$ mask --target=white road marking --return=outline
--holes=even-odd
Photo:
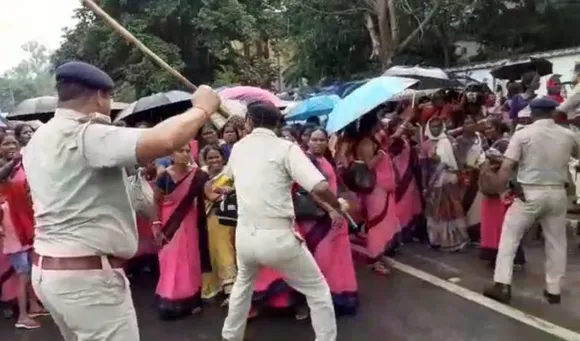
[[[402,263],[390,258],[389,261],[393,268],[415,277],[459,296],[465,299],[486,307],[499,313],[526,324],[534,328],[538,329],[567,341],[580,341],[580,334],[578,333],[521,311],[509,306],[490,299],[480,294],[450,282],[423,271]]]

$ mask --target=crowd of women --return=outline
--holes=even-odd
[[[463,92],[440,91],[415,103],[404,101],[384,104],[351,124],[338,134],[329,135],[315,117],[305,124],[286,125],[280,129],[279,136],[299,144],[326,178],[353,220],[336,229],[326,213],[332,209],[320,203],[321,214],[306,216],[297,213],[299,230],[329,284],[336,310],[340,314],[355,314],[359,304],[354,260],[367,263],[371,271],[382,277],[390,273],[387,257],[394,255],[403,244],[415,242],[424,243],[443,252],[458,252],[471,244],[479,244],[484,258],[493,265],[499,242],[503,217],[517,191],[516,185],[500,193],[487,192],[481,182],[480,167],[486,160],[498,160],[509,143],[509,133],[528,123],[524,104],[536,94],[538,76],[532,75],[508,88],[508,97],[500,100],[476,87],[469,87]],[[219,131],[209,124],[204,126],[197,139],[166,158],[157,160],[154,164],[127,172],[144,177],[153,190],[157,213],[155,217],[137,216],[140,244],[138,254],[126,265],[137,281],[143,268],[158,276],[155,292],[156,306],[162,318],[178,318],[199,312],[207,301],[217,301],[224,306],[236,276],[235,225],[217,214],[230,192],[226,185],[222,194],[213,181],[224,169],[233,145],[247,133],[243,120],[233,116]],[[2,249],[0,261],[0,286],[3,302],[16,302],[16,327],[30,329],[41,326],[35,318],[46,314],[30,287],[30,258],[34,221],[20,157],[33,131],[28,125],[0,133],[2,216]],[[309,317],[305,300],[285,283],[283,274],[263,267],[255,284],[251,318],[278,309],[290,310],[298,320]],[[357,162],[372,170],[372,188],[360,190],[348,182],[347,173]],[[515,262],[520,265],[526,261],[521,248]],[[548,88],[552,94],[559,93],[558,89]]]

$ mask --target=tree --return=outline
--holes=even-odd
[[[27,57],[14,67],[0,77],[0,109],[7,111],[11,111],[18,103],[26,99],[46,95],[54,95],[54,80],[50,72],[50,54],[46,47],[33,41],[27,43],[22,46],[22,50],[26,53]]]
[[[238,42],[243,44],[256,41],[262,36],[257,27],[269,28],[268,22],[262,22],[260,6],[267,1],[251,0],[203,0],[192,1],[170,0],[102,0],[100,6],[117,20],[153,51],[195,84],[211,83],[219,72],[227,69],[235,70],[235,75],[249,83],[261,82],[250,77],[244,77],[244,71],[253,70],[250,74],[262,74],[263,68],[269,64],[253,56],[245,56],[240,50]],[[87,9],[79,9],[76,14],[79,23],[65,33],[65,42],[52,58],[55,66],[72,59],[80,59],[99,66],[110,74],[120,87],[126,89],[133,88],[135,91],[124,91],[124,93],[133,93],[138,97],[161,91],[184,87],[164,71],[160,69],[138,50],[124,41],[118,34],[107,27]]]

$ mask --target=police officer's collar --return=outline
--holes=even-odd
[[[87,122],[91,121],[96,123],[107,124],[111,124],[111,117],[101,114],[95,113],[88,115],[78,112],[74,110],[62,108],[57,108],[55,112],[55,117],[57,117],[76,120],[80,122]]]
[[[265,128],[259,127],[255,128],[254,127],[251,133],[252,134],[263,134],[272,136],[276,137],[276,135],[273,130]]]
[[[542,118],[540,119],[535,119],[532,123],[532,124],[543,125],[548,125],[555,124],[555,122],[553,118]]]

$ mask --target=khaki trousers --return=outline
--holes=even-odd
[[[122,269],[112,269],[106,257],[103,257],[104,270],[44,270],[34,265],[32,272],[32,285],[39,299],[50,313],[58,327],[65,341],[139,341],[139,334],[136,315],[132,299],[128,280]]]
[[[329,287],[312,255],[305,245],[292,231],[292,221],[288,219],[276,219],[258,222],[239,221],[236,230],[236,243],[238,274],[230,295],[228,316],[225,321],[222,333],[223,340],[232,341],[243,341],[247,319],[251,306],[254,283],[259,271],[262,266],[273,268],[283,274],[287,283],[293,288],[305,296],[309,307],[316,341],[335,341],[337,336],[337,329],[334,308]]]
[[[539,186],[523,186],[526,201],[524,202],[518,199],[509,207],[503,224],[494,277],[494,281],[498,283],[511,284],[513,272],[513,263],[516,251],[525,231],[536,222],[541,224],[545,240],[545,251],[546,259],[545,264],[546,290],[552,294],[560,294],[561,280],[565,273],[567,257],[567,242],[566,225],[567,199],[565,187]]]

